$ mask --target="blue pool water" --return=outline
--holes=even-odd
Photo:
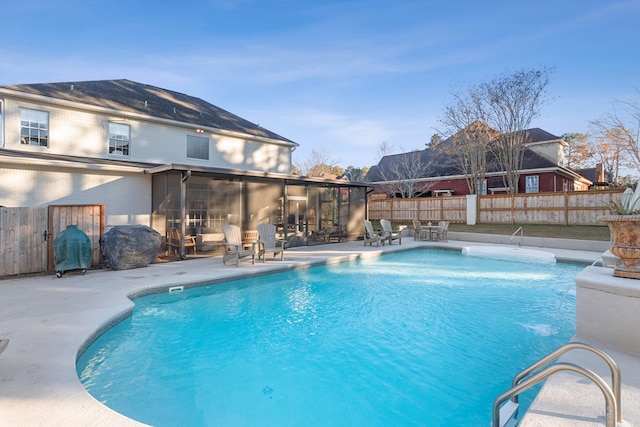
[[[76,367],[82,383],[95,398],[124,415],[155,426],[418,426],[489,426],[493,399],[508,388],[514,374],[570,339],[574,332],[575,298],[573,277],[584,267],[566,264],[531,263],[464,256],[457,252],[425,249],[388,254],[375,258],[282,273],[138,298],[132,316],[100,336],[79,359]],[[529,403],[531,391],[522,397]]]

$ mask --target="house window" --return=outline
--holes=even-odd
[[[209,142],[208,138],[188,135],[187,138],[187,157],[190,158],[204,160],[209,160]]]
[[[539,192],[539,176],[535,175],[536,176],[527,176],[526,179],[526,193],[535,193]]]
[[[49,112],[27,109],[21,109],[21,144],[23,144],[48,147],[49,116]]]
[[[129,156],[130,144],[130,126],[123,124],[110,122],[108,125],[108,132],[109,154],[127,156]]]

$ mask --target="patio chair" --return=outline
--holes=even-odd
[[[390,220],[382,219],[380,221],[383,230],[382,239],[384,240],[388,240],[390,245],[392,244],[393,240],[398,240],[401,245],[401,233],[398,231],[393,231]]]
[[[256,230],[246,230],[243,234],[243,249],[251,249],[255,243],[256,244],[259,240],[259,232]]]
[[[384,246],[384,241],[382,241],[380,235],[376,233],[370,220],[364,220],[365,229],[364,242],[365,247],[368,243],[370,245],[375,242],[378,247],[381,242]]]
[[[266,259],[266,253],[272,253],[274,258],[280,253],[280,260],[284,261],[284,253],[286,242],[286,240],[276,238],[276,226],[272,224],[266,223],[257,226],[257,230],[259,235],[258,242],[258,259],[262,258],[263,264]]]
[[[429,238],[430,231],[430,227],[426,227],[422,226],[419,220],[418,220],[413,219],[413,224],[415,232],[414,236],[414,240],[428,240]]]
[[[435,240],[442,240],[446,242],[448,241],[447,238],[447,232],[449,224],[449,222],[445,221],[439,221],[437,230],[434,230],[435,236]]]
[[[223,247],[224,245],[223,264],[225,266],[227,261],[235,261],[236,267],[239,267],[240,258],[251,257],[252,264],[255,264],[255,245],[252,245],[250,249],[243,249],[242,235],[239,227],[234,225],[227,224],[222,227],[224,238]]]
[[[192,250],[194,255],[197,254],[197,249],[196,240],[195,236],[185,236],[184,240],[181,237],[181,232],[177,229],[174,228],[169,230],[169,235],[168,246],[173,247],[176,253],[180,251],[181,245],[181,241],[183,240],[184,248],[186,253],[190,249]]]

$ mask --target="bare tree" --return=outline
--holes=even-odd
[[[482,162],[487,149],[491,149],[492,154],[504,172],[503,180],[510,193],[517,193],[520,173],[529,136],[526,131],[534,117],[538,116],[541,106],[545,103],[544,94],[549,81],[549,69],[541,70],[523,70],[500,76],[490,81],[468,88],[466,93],[454,95],[454,100],[450,106],[446,108],[442,121],[452,132],[460,132],[474,122],[479,120],[487,124],[499,133],[499,137],[486,139],[491,134],[468,135],[460,139],[458,148],[460,157],[458,164],[469,174],[470,190],[477,190],[479,179],[483,179],[486,166]],[[470,165],[472,159],[476,159],[475,164]],[[465,142],[472,145],[464,147]]]
[[[481,112],[480,117],[485,117],[485,122],[501,132],[500,136],[492,146],[492,150],[504,173],[504,183],[510,193],[517,193],[520,174],[527,145],[529,141],[529,135],[526,131],[529,127],[533,119],[539,115],[541,106],[545,103],[544,97],[546,88],[549,82],[549,69],[541,70],[521,70],[509,75],[503,75],[489,82],[481,84],[476,90],[477,102]]]
[[[454,94],[453,102],[445,107],[445,112],[440,121],[445,127],[447,133],[452,134],[447,143],[436,146],[465,177],[470,194],[480,194],[482,189],[488,166],[487,161],[491,143],[500,133],[480,120],[483,111],[478,103],[477,89],[470,89],[465,94],[460,93]]]
[[[598,159],[604,166],[607,181],[616,185],[621,185],[621,177],[620,170],[626,167],[633,163],[633,158],[629,152],[626,141],[624,131],[618,128],[614,128],[606,130],[600,130],[593,142],[596,155]]]
[[[381,159],[385,156],[389,155],[393,152],[394,148],[392,144],[391,144],[387,141],[382,141],[377,148],[376,153],[376,157],[377,159]]]
[[[565,165],[570,168],[575,169],[580,169],[592,166],[595,160],[596,149],[593,143],[587,134],[579,133],[564,133],[561,138],[569,144],[565,149]]]
[[[424,178],[428,175],[429,165],[422,161],[420,151],[413,151],[396,155],[388,168],[381,166],[384,162],[381,162],[378,166],[378,173],[381,180],[379,183],[381,187],[385,192],[393,197],[408,198],[417,197],[425,193],[432,186],[424,182]]]
[[[337,169],[338,160],[332,159],[328,152],[327,148],[323,146],[319,150],[313,149],[307,159],[296,165],[297,170],[303,175],[311,177],[323,177],[330,173],[334,173]]]
[[[640,107],[639,100],[629,101],[623,101],[617,100],[613,102],[613,112],[607,114],[601,118],[589,122],[594,131],[593,134],[596,138],[604,139],[610,144],[621,149],[628,154],[631,166],[638,170],[640,169],[640,153],[638,144],[640,132]],[[636,89],[636,93],[640,96],[640,89]]]

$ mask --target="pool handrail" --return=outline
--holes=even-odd
[[[604,360],[610,368],[612,380],[611,379],[613,393],[616,400],[617,412],[618,417],[617,421],[622,423],[621,387],[621,376],[619,368],[616,362],[608,353],[596,346],[582,342],[576,341],[565,344],[562,346],[523,370],[515,376],[512,382],[512,386],[516,386],[525,378],[545,365],[571,350],[576,349],[582,349],[591,352],[595,354]],[[513,397],[514,402],[518,403],[518,395]]]
[[[542,370],[498,396],[494,402],[492,416],[491,427],[502,427],[500,423],[500,407],[503,402],[536,385],[554,373],[565,370],[580,373],[593,381],[600,389],[603,393],[606,405],[605,414],[606,427],[616,427],[616,421],[618,417],[616,399],[611,389],[597,374],[590,370],[571,363],[563,362],[548,366]]]

